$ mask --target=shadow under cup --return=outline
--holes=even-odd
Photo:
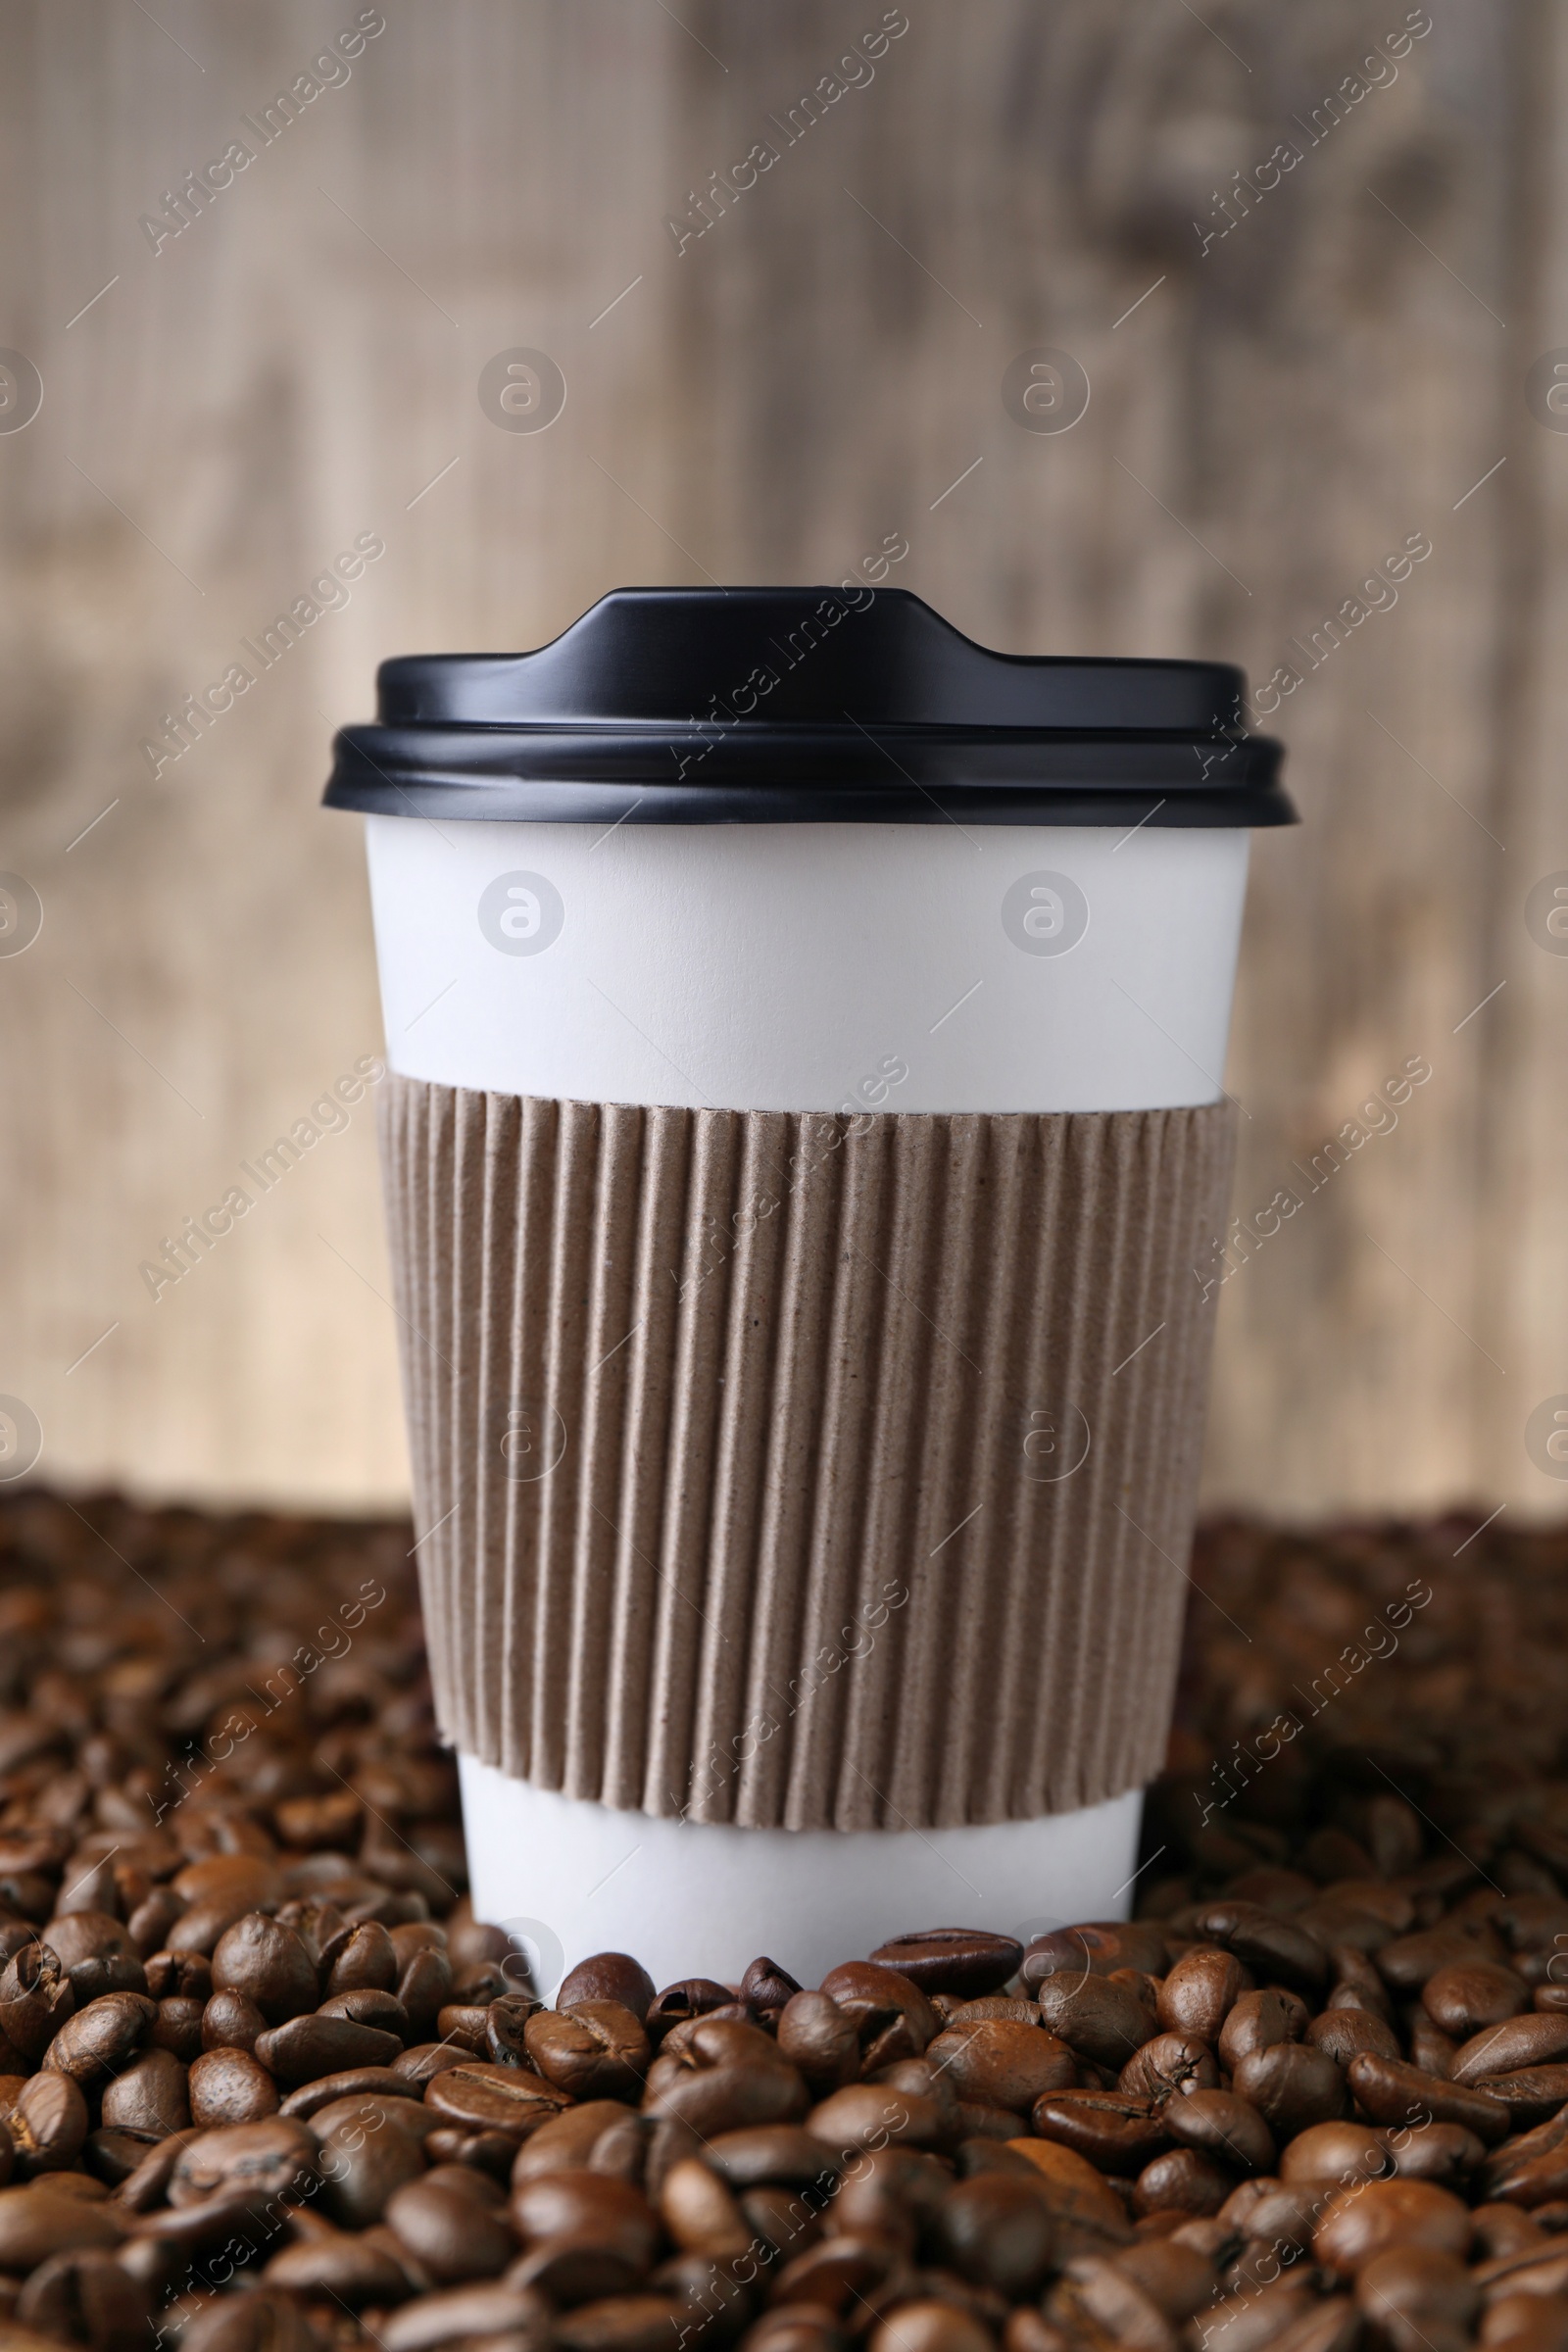
[[[459,1751],[475,1910],[515,1928],[546,1981],[593,1949],[631,1949],[660,1982],[698,1972],[732,1981],[761,1951],[805,1981],[900,1931],[949,1920],[1030,1932],[1129,1907],[1143,1788],[1163,1759],[1184,1603],[1214,1304],[1203,1274],[1225,1223],[1234,1128],[1221,1087],[1250,825],[1290,821],[1275,746],[1239,733],[1240,675],[1220,664],[1029,661],[985,653],[904,592],[620,591],[534,655],[416,659],[382,665],[379,724],[342,733],[328,802],[365,811],[389,1063],[381,1128],[427,1626],[440,1724]]]

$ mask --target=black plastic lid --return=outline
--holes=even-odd
[[[451,818],[648,823],[874,821],[1249,827],[1297,821],[1279,779],[1283,747],[1243,731],[1243,673],[1224,663],[1007,656],[975,645],[909,591],[825,588],[617,589],[548,645],[525,655],[405,656],[378,669],[378,722],[339,732],[326,805],[383,814]]]

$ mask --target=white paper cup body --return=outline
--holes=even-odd
[[[1220,1099],[1249,849],[1245,830],[818,824],[666,826],[441,822],[371,816],[366,823],[389,1063],[403,1074],[449,1085],[552,1098],[748,1110],[1059,1111],[1156,1108]]]
[[[367,838],[389,1063],[406,1076],[448,1086],[591,1102],[754,1110],[981,1113],[1142,1110],[1210,1103],[1221,1097],[1250,840],[1242,829],[841,824],[570,825],[368,817]],[[699,1971],[730,1983],[762,1951],[804,1981],[906,1928],[951,1922],[1037,1932],[1075,1920],[1126,1916],[1135,1874],[1142,1792],[1031,1821],[906,1833],[746,1829],[650,1817],[563,1796],[460,1758],[476,1913],[516,1927],[545,1978],[598,1949],[633,1951],[661,1983]]]

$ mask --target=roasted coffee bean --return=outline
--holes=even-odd
[[[1445,2081],[1449,2079],[1458,2044],[1437,2026],[1420,2003],[1406,2005],[1403,2017],[1410,2063],[1423,2073]]]
[[[949,2302],[935,2299],[916,2299],[900,2303],[895,2311],[878,2325],[870,2338],[869,2352],[992,2352],[992,2338],[981,2321]]]
[[[1446,1926],[1418,1931],[1380,1947],[1374,1963],[1382,1980],[1397,1993],[1409,1996],[1419,1994],[1429,1980],[1449,1964],[1466,1965],[1480,1960],[1503,1958],[1502,1950],[1489,1946],[1463,1927]]]
[[[77,2009],[111,1992],[146,1992],[146,1973],[123,1925],[112,1915],[92,1910],[58,1915],[44,1926],[44,1939],[70,1977]]]
[[[260,2009],[246,1996],[231,1989],[214,1993],[205,2004],[202,2020],[202,2045],[204,2050],[240,2049],[252,2053],[261,2034],[268,2030],[267,2021]]]
[[[793,1994],[782,2010],[777,2023],[777,2043],[780,2053],[794,2063],[813,2094],[821,2096],[858,2079],[860,2070],[859,2037],[856,2019],[827,1994],[817,1990],[804,1990]]]
[[[1260,2112],[1244,2096],[1234,2092],[1196,2090],[1167,2102],[1161,2116],[1170,2137],[1243,2173],[1267,2173],[1274,2163],[1274,2139]]]
[[[1470,2240],[1470,2221],[1464,2204],[1447,2190],[1422,2180],[1369,2180],[1343,2190],[1330,2201],[1313,2233],[1314,2259],[1340,2278],[1354,2278],[1372,2258],[1392,2248],[1417,2248],[1462,2258]]]
[[[85,2352],[141,2352],[151,2322],[151,2300],[147,2292],[109,2252],[80,2250],[52,2255],[31,2274],[16,2302],[17,2327],[85,2348]]]
[[[53,2255],[80,2250],[115,2248],[124,2233],[124,2221],[107,2205],[60,2193],[53,2187],[39,2184],[0,2189],[0,2272],[26,2274]]]
[[[157,2016],[149,2032],[148,2040],[152,2047],[168,2051],[187,2066],[200,2056],[202,2049],[202,2030],[205,2002],[196,1998],[173,1996],[159,1999]]]
[[[804,2120],[810,2099],[806,2084],[779,2045],[759,2028],[735,2021],[700,2019],[677,2058],[660,2054],[649,2070],[644,2103],[651,2114],[677,2118],[705,2136],[756,2124]],[[442,2078],[426,2094],[432,2097],[449,2078]]]
[[[1168,2239],[1150,2238],[1111,2257],[1116,2271],[1131,2278],[1143,2289],[1165,2319],[1176,2327],[1195,2316],[1214,2297],[1219,2283],[1213,2263],[1194,2247]]]
[[[530,2247],[542,2241],[567,2240],[604,2245],[616,2253],[638,2273],[645,2273],[652,2265],[659,2243],[659,2220],[643,2195],[631,2185],[585,2170],[559,2172],[524,2180],[514,2189],[509,2211],[519,2239]]]
[[[1568,2061],[1568,2015],[1554,2015],[1538,2010],[1510,2019],[1477,2033],[1458,2050],[1450,2068],[1449,2080],[1486,2088],[1489,2077]]]
[[[1068,2088],[1076,2079],[1076,2065],[1069,2046],[1036,2023],[1018,2024],[1002,2019],[950,2024],[928,2046],[926,2056],[949,2076],[959,2099],[1026,2114],[1043,2093]]]
[[[1155,2005],[1160,2026],[1167,2031],[1214,2046],[1226,2017],[1245,1986],[1245,1973],[1234,1953],[1217,1946],[1199,1946],[1184,1954],[1164,1976]]]
[[[1220,2034],[1216,2052],[1223,2067],[1233,2073],[1242,2060],[1257,2051],[1298,2038],[1307,2022],[1303,2009],[1280,1988],[1273,1987],[1242,1993],[1231,2007]]]
[[[1327,2055],[1342,2069],[1355,2056],[1366,2051],[1392,2060],[1400,2057],[1400,2045],[1391,2026],[1371,2012],[1348,2008],[1327,2009],[1309,2022],[1304,2038],[1306,2045]]]
[[[866,2074],[904,2057],[920,2057],[937,2031],[937,2020],[925,1995],[910,1979],[894,1970],[869,1962],[851,1962],[828,1971],[819,1989],[833,1999],[854,2021],[859,2040],[862,2066]]]
[[[444,2006],[437,2016],[436,2031],[441,2040],[468,2050],[475,2056],[490,2062],[487,2034],[488,2006],[455,2001]]]
[[[344,2229],[361,2229],[379,2221],[392,2194],[407,2182],[421,2178],[425,2169],[421,2139],[437,2123],[414,2102],[369,2097],[337,2101],[315,2117],[312,2128],[319,2146],[320,2205],[329,2217]]]
[[[119,2189],[145,2160],[149,2147],[163,2144],[142,2134],[120,2130],[99,2130],[86,2133],[79,2158],[90,2176],[112,2191]]]
[[[1041,2012],[1046,2028],[1082,2056],[1116,2071],[1160,2029],[1154,2016],[1125,1985],[1112,1984],[1108,1978],[1092,1975],[1076,1981],[1057,1975],[1045,1979],[1040,1987]]]
[[[633,2101],[639,2097],[652,2056],[649,2039],[633,2012],[616,2002],[581,2002],[566,2017],[543,2009],[527,2021],[524,2031],[525,2056],[539,2074],[578,2099],[610,2098]]]
[[[1016,2301],[1038,2293],[1053,2266],[1057,2236],[1047,2197],[1035,2182],[997,2172],[956,2183],[943,2199],[935,2217],[936,2236],[944,2257],[961,2276]]]
[[[580,2001],[605,2000],[616,2001],[644,2021],[655,1998],[655,1987],[649,1975],[633,1957],[609,1951],[579,1962],[564,1979],[557,1995],[557,2007],[564,2012]]]
[[[1388,2132],[1358,2122],[1343,2121],[1312,2126],[1295,2137],[1282,2151],[1280,2177],[1288,2185],[1351,2181],[1392,2176],[1396,2168]]]
[[[1286,2141],[1309,2127],[1334,2120],[1344,2112],[1347,2102],[1345,2076],[1330,2055],[1303,2043],[1282,2042],[1248,2055],[1234,2068],[1233,2089],[1261,2114],[1277,2140]]]
[[[278,2110],[280,2094],[273,2079],[252,2054],[240,2049],[219,2048],[202,2054],[188,2069],[186,2089],[191,2121],[204,2129],[256,2123]]]
[[[887,2085],[868,2082],[843,2088],[815,2107],[806,2120],[810,2133],[843,2158],[894,2142],[919,2148],[937,2146],[945,2136],[943,2114],[931,2098],[896,2090]]]
[[[99,2110],[105,2129],[127,2129],[162,2137],[188,2128],[192,2120],[187,2098],[185,2066],[168,2050],[155,2047],[141,2051],[103,2089]]]
[[[727,1987],[706,1979],[692,1978],[667,1986],[658,1993],[647,2009],[643,2022],[651,2047],[659,2048],[671,2029],[730,2007],[735,1997]],[[579,2004],[574,1998],[573,2009]]]
[[[530,2066],[526,2045],[526,2029],[530,2019],[539,2014],[552,2015],[534,1995],[512,1993],[500,1996],[485,2009],[483,2034],[485,2055],[492,2064]]]
[[[272,2027],[314,2009],[319,1996],[316,1969],[299,1936],[259,1912],[249,1912],[223,1931],[213,1953],[213,1981],[215,1991],[236,1991],[254,2002]]]
[[[1201,2149],[1182,2146],[1154,2158],[1139,2175],[1134,2191],[1134,2212],[1141,2217],[1159,2212],[1180,2211],[1193,2217],[1217,2214],[1236,2185],[1237,2172]]]
[[[415,1952],[403,1966],[396,1987],[397,1997],[409,2021],[410,2031],[416,2035],[428,2033],[433,2027],[441,2009],[452,1997],[452,1974],[446,1954],[438,1949],[424,1948]]]
[[[749,1964],[741,1982],[741,1998],[759,2018],[774,2020],[789,2000],[802,1989],[798,1983],[772,1959],[760,1957]]]
[[[418,2080],[389,2067],[350,2068],[319,2078],[291,2091],[280,2103],[280,2113],[307,2121],[325,2106],[337,2100],[356,2095],[400,2096],[418,2101],[422,2087]]]
[[[1426,1982],[1420,1997],[1429,2016],[1442,2032],[1459,2041],[1531,2008],[1530,1986],[1510,1968],[1479,1958],[1471,1961],[1451,1962],[1438,1969]]]
[[[1506,2074],[1486,2076],[1476,2086],[1507,2107],[1513,2129],[1529,2128],[1558,2113],[1568,2101],[1568,2065],[1562,2064],[1522,2069]]]
[[[309,2237],[272,2255],[262,2274],[266,2286],[320,2298],[345,2311],[368,2304],[382,2306],[399,2299],[408,2292],[409,2277],[405,2266],[375,2240],[375,2231],[357,2233],[321,2229],[318,2223]]]
[[[1035,2135],[1058,2142],[1081,2153],[1104,2173],[1134,2178],[1153,2156],[1169,2145],[1170,2134],[1160,2113],[1147,2102],[1118,2092],[1069,2089],[1046,2094],[1035,2103],[1032,2119]]]
[[[451,2179],[431,2174],[422,2179],[413,2179],[393,2192],[385,2206],[385,2220],[401,2241],[440,2285],[455,2285],[471,2279],[497,2278],[516,2253],[516,2240],[504,2215]]]
[[[537,2128],[515,2152],[512,2176],[514,2183],[551,2170],[587,2168],[599,2139],[613,2126],[629,2121],[637,2124],[641,2121],[627,2105],[612,2100],[596,2100],[559,2110]]]
[[[256,2195],[268,2200],[307,2194],[317,2179],[318,2150],[316,2135],[294,2120],[273,2117],[259,2122],[205,2131],[181,2148],[168,2181],[168,2203],[175,2209]]]
[[[395,1993],[372,1987],[360,1987],[325,1996],[313,2014],[343,2019],[392,2034],[402,2044],[412,2037],[409,2017]]]
[[[520,2140],[570,2103],[568,2095],[541,2078],[521,2069],[473,2061],[442,2071],[426,2083],[423,2104],[440,2118],[478,2131],[501,2130]]]
[[[1454,2124],[1434,2122],[1396,2134],[1390,2138],[1396,2177],[1427,2180],[1461,2190],[1486,2159],[1486,2147],[1475,2134]]]
[[[404,2050],[394,2062],[391,2071],[410,2083],[420,2087],[437,2074],[466,2061],[470,2054],[461,2045],[433,2042],[415,2044]]]
[[[321,1952],[318,1968],[318,1990],[325,1995],[363,1988],[395,1989],[400,1972],[396,1953],[388,1930],[377,1922],[368,1922],[341,1930]]]
[[[400,2054],[402,2044],[395,2034],[318,2011],[290,2018],[289,2023],[265,2031],[257,2039],[254,2056],[278,2082],[291,2088],[328,2073],[362,2066],[386,2067]]]
[[[1188,2088],[1219,2088],[1220,2077],[1213,2053],[1202,2040],[1185,2034],[1169,2032],[1156,2034],[1143,2045],[1122,2068],[1115,2088],[1134,2099],[1156,2102]]]
[[[997,1990],[1015,1974],[1023,1955],[1023,1946],[1012,1938],[982,1930],[931,1929],[906,1934],[876,1948],[869,1960],[903,1975],[929,1994],[943,1992],[968,2000]]]
[[[1402,2063],[1363,2053],[1350,2062],[1345,2078],[1359,2106],[1375,2124],[1389,2126],[1440,2121],[1458,2123],[1492,2146],[1508,2134],[1510,2118],[1506,2105],[1484,2090],[1444,2082]]]
[[[1195,1923],[1198,1935],[1233,1953],[1244,1966],[1285,1984],[1305,1991],[1316,1991],[1327,1981],[1328,1965],[1324,1946],[1301,1926],[1272,1914],[1255,1903],[1228,1898],[1203,1909]]]
[[[747,2252],[752,2233],[738,2202],[715,2173],[698,2158],[688,2158],[674,2164],[665,2175],[659,2191],[658,2210],[667,2233],[681,2250],[706,2255],[714,2262],[736,2260]]]
[[[74,2163],[90,2130],[87,2102],[77,2082],[65,2074],[39,2073],[24,2082],[3,2120],[14,2148],[17,2168],[25,2178],[68,2169]]]
[[[25,2058],[36,2062],[76,2005],[71,1982],[54,1951],[43,1942],[28,1941],[11,1957],[0,1980],[0,2033]]]
[[[125,1990],[103,1994],[66,2019],[44,2052],[42,2065],[49,2070],[68,2075],[86,2087],[96,2086],[120,2069],[145,2037],[157,2015],[157,2005],[146,1996]]]

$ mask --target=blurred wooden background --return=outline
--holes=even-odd
[[[1277,712],[1305,827],[1259,841],[1230,1081],[1246,1109],[1237,1209],[1258,1209],[1408,1056],[1435,1075],[1225,1287],[1209,1451],[1209,1494],[1280,1511],[1478,1498],[1544,1512],[1563,1498],[1524,1450],[1529,1413],[1568,1385],[1566,960],[1530,936],[1526,895],[1568,860],[1562,766],[1568,442],[1527,400],[1527,370],[1568,335],[1563,21],[1541,0],[904,0],[907,28],[787,147],[775,123],[885,20],[880,1],[384,0],[384,25],[267,147],[244,128],[363,13],[300,0],[3,0],[1,340],[42,372],[42,412],[0,443],[0,863],[42,897],[39,940],[0,967],[4,1084],[0,1387],[39,1416],[46,1473],[158,1491],[356,1501],[402,1492],[405,1463],[369,1111],[363,1107],[156,1304],[136,1269],[380,1038],[358,828],[316,808],[330,724],[365,710],[383,652],[539,643],[617,582],[839,578],[893,532],[910,548],[895,574],[982,640],[1018,651],[1219,655],[1303,676]],[[139,745],[363,531],[387,553],[195,747],[153,776]],[[498,431],[475,397],[484,362],[511,346],[542,347],[565,372],[567,407],[548,433]],[[1007,363],[1038,344],[1067,349],[1093,383],[1089,413],[1066,434],[1021,430],[1000,397]],[[237,136],[261,152],[156,253],[140,218]],[[681,253],[664,220],[762,139],[780,161]],[[1391,602],[1361,584],[1414,534],[1432,544]],[[1373,593],[1379,603],[1309,668],[1314,630]]]

